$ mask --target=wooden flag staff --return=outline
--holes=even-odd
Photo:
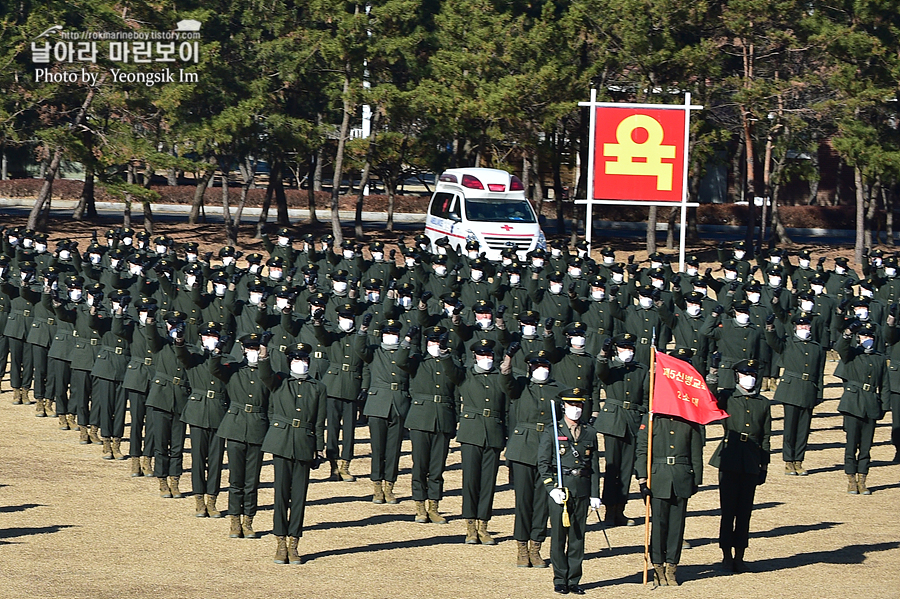
[[[649,382],[648,430],[647,465],[647,487],[651,489],[653,434],[653,405],[656,359],[655,342],[651,347]],[[650,496],[645,499],[644,561],[643,582],[645,586],[648,582],[648,575],[650,564],[649,546],[650,542],[650,518],[651,514],[650,505]]]

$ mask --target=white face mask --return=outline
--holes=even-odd
[[[749,324],[750,318],[749,313],[735,312],[735,320],[739,325],[743,326]]]
[[[333,281],[333,289],[335,293],[341,294],[347,291],[348,285],[347,281]]]
[[[39,243],[35,244],[35,250],[39,253],[45,253],[47,249],[47,245],[44,243]]]
[[[591,294],[592,299],[596,301],[602,301],[605,296],[605,291],[602,289],[592,289]]]
[[[278,245],[282,247],[288,246],[290,242],[290,241],[289,237],[279,236],[277,240]]]
[[[564,408],[565,414],[568,419],[576,423],[581,417],[583,410],[581,407],[565,405]]]
[[[249,365],[255,365],[258,363],[259,355],[259,349],[248,349],[244,352]]]
[[[134,276],[140,276],[142,273],[142,269],[140,266],[134,265],[129,268],[130,273]]]
[[[131,246],[133,242],[132,238],[130,237],[126,237],[122,239],[123,244],[126,246]]]
[[[351,331],[354,327],[354,320],[346,318],[339,317],[339,326],[342,331],[347,332]]]
[[[201,342],[204,348],[211,351],[218,345],[219,338],[212,336],[205,336],[201,338]]]
[[[822,285],[814,284],[810,286],[812,290],[816,295],[820,295],[824,290],[824,288]]]
[[[561,283],[551,283],[549,287],[550,292],[555,295],[561,293],[563,287]]]
[[[492,318],[488,315],[487,317],[476,317],[476,321],[481,329],[486,329],[490,327],[492,322]]]
[[[634,351],[630,349],[619,349],[617,352],[617,356],[620,361],[624,363],[628,363],[631,362],[634,356]]]
[[[86,301],[88,306],[93,306],[95,303],[95,299],[93,295],[88,295],[87,299]]]
[[[309,365],[306,361],[302,360],[292,360],[290,364],[290,368],[291,374],[298,376],[303,376],[307,374],[309,370]]]
[[[501,264],[504,266],[511,266],[512,264],[512,259],[510,258],[505,257],[501,259]]]
[[[655,269],[660,268],[662,267],[662,263],[658,261],[651,261],[651,269]]]
[[[89,256],[89,260],[93,265],[99,264],[101,260],[101,256],[98,254],[90,254]]]
[[[860,345],[864,350],[871,351],[874,347],[874,339],[870,338],[860,338]]]
[[[167,251],[167,246],[163,245],[155,245],[155,250],[157,254],[165,254]]]
[[[585,345],[585,336],[572,336],[570,342],[572,347],[579,348],[583,348]]]
[[[814,306],[814,302],[810,300],[801,300],[800,304],[801,310],[805,312],[811,312]]]
[[[583,271],[579,268],[573,268],[569,270],[569,275],[574,278],[582,277],[581,276]]]
[[[726,280],[731,281],[732,281],[736,280],[737,276],[737,272],[736,271],[732,271],[726,270],[724,274]]]
[[[741,260],[743,259],[745,255],[745,251],[743,250],[735,250],[734,253],[734,258],[737,260]]]
[[[693,277],[697,275],[699,270],[695,267],[687,267],[686,272],[687,276]]]
[[[113,269],[117,268],[121,262],[121,260],[119,259],[110,259],[110,264]],[[62,259],[62,252],[60,256]]]
[[[412,303],[412,298],[407,296],[401,296],[398,301],[399,305],[405,309],[407,309],[411,307]]]
[[[270,279],[277,281],[283,279],[283,270],[279,268],[273,268],[275,269],[270,268],[268,275]]]
[[[215,295],[219,297],[223,297],[226,293],[227,287],[225,284],[219,283],[215,283],[213,286]]]
[[[557,258],[561,256],[561,250],[557,248],[551,248],[551,253],[552,257]]]
[[[896,268],[892,267],[885,267],[884,271],[886,276],[892,278],[896,276]]]
[[[277,297],[275,301],[275,305],[278,310],[283,310],[289,306],[289,299],[284,297]]]
[[[809,267],[810,265],[810,260],[806,259],[800,259],[799,262],[800,267],[805,269]]]
[[[532,374],[532,378],[536,381],[540,382],[544,382],[548,380],[550,375],[549,368],[543,367],[538,367],[533,370]]]
[[[782,281],[781,277],[774,276],[770,276],[772,277],[769,277],[769,285],[774,288],[781,286]]]
[[[173,340],[178,338],[178,331],[174,327],[170,329],[169,328],[168,334]],[[90,297],[89,299],[89,304],[90,302]]]
[[[366,298],[369,303],[378,303],[380,299],[380,293],[378,292],[370,292],[366,294]]]
[[[621,273],[613,273],[612,275],[612,279],[615,284],[621,284],[624,280],[624,275]]]
[[[71,252],[68,250],[64,250],[60,251],[59,256],[60,260],[69,260],[71,257]]]
[[[83,293],[81,289],[71,289],[69,293],[70,300],[76,302],[81,300]]]
[[[252,305],[259,305],[262,299],[262,293],[258,292],[251,292],[249,295],[249,300]]]
[[[773,264],[779,264],[781,261],[781,256],[771,256],[770,258],[770,262]]]
[[[384,256],[383,252],[372,252],[372,259],[378,262],[383,261]]]
[[[112,310],[114,313],[118,311],[119,310],[121,306],[120,302],[113,301],[111,304]]]
[[[444,313],[447,315],[452,315],[453,312],[455,308],[455,305],[449,305],[445,304],[444,307]]]
[[[664,280],[658,279],[651,279],[651,284],[654,288],[658,289],[662,289],[664,285]]]
[[[643,296],[639,296],[639,304],[642,308],[647,309],[651,308],[653,304],[652,298]]]
[[[761,298],[761,294],[756,292],[751,292],[747,294],[747,298],[751,303],[755,304],[759,303],[759,302]]]
[[[492,369],[493,365],[493,358],[488,356],[483,357],[479,355],[476,359],[476,364],[483,370],[488,371]]]
[[[810,338],[811,332],[809,329],[797,329],[795,332],[797,337],[802,340],[807,340]]]
[[[347,260],[350,260],[354,258],[355,254],[356,253],[352,250],[344,250],[343,253],[343,258]]]
[[[193,287],[197,281],[197,277],[194,275],[188,275],[186,278],[186,283],[187,287]]]
[[[448,253],[447,252],[446,248],[442,246],[438,246],[437,249],[437,255],[445,255]]]
[[[249,272],[252,274],[258,274],[260,270],[260,265],[258,264],[250,264],[248,268]]]
[[[846,270],[843,266],[836,265],[835,268],[835,273],[839,275],[845,274]]]
[[[408,258],[405,260],[405,264],[407,268],[413,268],[415,265],[415,260],[412,258]]]
[[[750,375],[742,374],[738,374],[738,384],[744,389],[749,391],[755,388],[756,382],[756,377]]]
[[[855,310],[855,314],[858,319],[861,320],[867,320],[869,316],[869,310],[864,308],[862,309]]]
[[[146,322],[148,317],[148,313],[146,312],[140,312],[138,316],[139,316],[139,321],[141,325],[146,325]]]
[[[511,274],[509,277],[509,282],[511,286],[517,286],[520,282],[520,275],[516,274]]]
[[[526,324],[522,326],[522,335],[528,337],[536,336],[537,328],[535,325],[530,325]]]
[[[694,287],[694,291],[704,296],[707,296],[707,288],[702,286],[696,286],[698,287]]]
[[[434,273],[438,276],[442,277],[446,275],[447,274],[447,270],[446,266],[441,265],[438,265],[434,266]]]
[[[14,246],[18,245],[19,241],[18,240],[15,236],[9,236],[8,239],[9,243]]]
[[[604,256],[603,259],[603,264],[606,265],[610,265],[614,264],[615,260],[615,256]]]
[[[198,257],[196,253],[187,253],[186,256],[187,262],[192,263],[197,261],[197,257]]]
[[[688,304],[686,307],[686,313],[692,317],[696,317],[700,314],[701,310],[701,306],[694,304]]]
[[[872,298],[874,295],[873,291],[862,287],[860,289],[860,296],[868,298]]]
[[[542,268],[544,263],[544,259],[533,259],[532,262],[532,266],[535,268]]]
[[[23,241],[23,247],[26,248],[31,248],[33,245],[33,240],[29,238],[25,238]]]
[[[470,277],[472,281],[480,281],[483,277],[483,271],[479,270],[472,270],[470,274]]]
[[[235,260],[233,256],[226,256],[222,258],[222,262],[224,266],[229,266],[234,263]]]
[[[395,334],[383,334],[382,337],[382,344],[390,346],[399,344],[399,336]]]
[[[441,349],[439,344],[435,343],[428,343],[427,348],[426,348],[429,355],[433,357],[439,357],[441,354]]]
[[[471,251],[471,250],[467,252],[467,255],[469,259],[473,260],[477,259],[478,255],[478,251]]]

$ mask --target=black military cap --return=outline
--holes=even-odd
[[[648,257],[649,260],[652,261],[666,262],[668,257],[668,256],[660,252],[652,252]]]
[[[682,347],[676,347],[671,355],[681,360],[685,361],[689,361],[693,356],[693,352],[690,348]]]
[[[224,284],[228,282],[228,274],[222,269],[214,269],[210,276],[210,280],[214,283]]]
[[[140,241],[142,241],[146,242],[150,241],[150,233],[144,230],[137,233],[135,237]]]
[[[577,241],[575,244],[575,248],[579,250],[587,251],[588,250],[588,246],[587,241],[582,239],[582,240]]]
[[[329,233],[326,233],[320,237],[320,242],[329,244],[334,241],[335,238],[333,234]]]
[[[225,257],[234,256],[236,252],[235,248],[232,246],[225,246],[220,249],[218,253],[219,257]]]
[[[811,325],[812,321],[810,314],[805,312],[801,312],[796,314],[792,320],[793,324],[798,325]]]
[[[321,293],[317,293],[312,295],[308,299],[308,303],[312,305],[323,306],[327,304],[328,298],[327,294]]]
[[[621,263],[617,263],[608,267],[609,271],[611,272],[620,274],[624,274],[625,270],[622,264]]]
[[[684,301],[687,303],[697,304],[701,304],[706,296],[696,291],[692,291],[684,296]]]
[[[109,258],[114,259],[120,260],[125,258],[126,254],[124,250],[120,248],[115,248],[109,252]]]
[[[651,297],[652,294],[655,288],[651,286],[646,286],[636,285],[636,289],[639,296],[647,297]]]
[[[473,304],[472,309],[474,313],[479,313],[483,314],[488,312],[489,314],[493,312],[493,305],[491,302],[484,300],[478,300]]]
[[[804,290],[797,295],[798,299],[803,300],[808,300],[813,301],[815,298],[815,294],[810,290]]]
[[[888,256],[883,259],[883,266],[888,267],[897,267],[898,261],[896,256]]]
[[[866,297],[859,297],[854,299],[854,300],[851,304],[852,307],[869,307],[870,303],[870,299]]]
[[[860,287],[872,291],[874,291],[878,284],[870,277],[867,278],[862,280],[858,283]]]
[[[824,276],[818,273],[809,279],[809,283],[812,284],[820,285],[824,286],[826,282]]]
[[[409,283],[403,283],[396,286],[396,290],[400,296],[410,296],[414,293],[415,289],[413,285]]]
[[[533,310],[527,310],[517,315],[516,318],[520,323],[529,324],[536,324],[540,321],[540,316],[538,312]]]
[[[695,266],[699,266],[699,258],[695,255],[687,255],[685,259],[685,263],[689,265]]]
[[[341,269],[333,272],[331,276],[332,280],[335,281],[343,282],[347,281],[350,273],[346,270]]]
[[[204,324],[200,331],[200,335],[207,336],[217,336],[221,335],[222,324],[211,321]]]
[[[108,296],[110,300],[115,301],[121,301],[122,298],[129,296],[129,292],[125,289],[115,289],[110,292]]]
[[[251,253],[245,257],[248,263],[253,264],[260,264],[264,258],[263,254],[257,253]]]
[[[266,266],[270,267],[279,268],[284,268],[284,259],[279,256],[274,256],[266,261]]]
[[[648,275],[652,278],[659,279],[664,279],[666,275],[666,271],[662,268],[653,268],[648,271]]]
[[[746,249],[746,242],[742,240],[738,241],[736,241],[733,245],[734,250],[735,249],[739,249],[744,250]]]
[[[261,334],[255,333],[251,333],[243,335],[239,339],[239,341],[243,347],[247,348],[254,347],[260,347],[262,338]]]
[[[546,259],[547,253],[543,248],[537,248],[533,250],[527,255],[531,258],[535,258]]]
[[[374,278],[370,278],[365,281],[363,285],[366,290],[379,290],[384,285],[381,279]]]
[[[560,271],[556,271],[554,272],[549,274],[547,278],[551,281],[557,282],[561,282],[564,278],[565,274]]]
[[[138,312],[155,312],[158,308],[158,307],[154,299],[149,297],[141,297],[136,304]]]
[[[450,242],[448,237],[446,236],[442,236],[441,238],[437,239],[434,243],[435,246],[442,247],[448,247],[450,246]]]
[[[108,238],[116,238],[118,234],[116,230],[114,229],[108,229],[105,236]]]
[[[429,239],[428,238],[425,234],[422,233],[418,234],[414,237],[414,242],[419,243],[428,243]]]
[[[834,262],[843,266],[847,266],[848,261],[847,257],[839,256],[834,258]]]
[[[54,266],[48,266],[43,270],[42,275],[47,278],[53,279],[58,278],[61,271],[58,267]]]
[[[735,312],[749,312],[751,305],[749,301],[745,299],[735,301],[732,305],[732,307]]]
[[[165,320],[172,324],[176,324],[182,322],[186,320],[187,316],[184,312],[175,310],[166,312]]]
[[[34,262],[30,261],[23,261],[19,266],[19,271],[25,271],[32,272],[36,271],[36,266]]]
[[[171,241],[167,236],[161,235],[159,236],[158,236],[153,239],[153,243],[156,245],[168,245],[172,242]]]
[[[876,336],[878,330],[876,325],[872,322],[865,322],[862,326],[858,331],[858,335],[870,337]]]
[[[287,285],[277,285],[273,290],[274,295],[277,297],[290,297],[294,292],[294,287]]]
[[[432,264],[442,265],[446,265],[447,263],[447,256],[445,255],[436,255],[432,260]]]
[[[605,247],[601,248],[600,253],[603,256],[615,256],[615,252],[612,247],[608,246],[603,246]]]
[[[471,250],[478,251],[480,247],[480,243],[476,240],[469,240],[466,242],[465,249],[468,251],[473,251]]]
[[[869,256],[874,258],[883,257],[884,253],[881,249],[874,249],[869,252]]]
[[[515,247],[507,247],[502,250],[500,254],[502,258],[517,259],[517,252]]]
[[[121,229],[120,233],[121,237],[133,237],[135,233],[133,228],[129,227],[125,227]]]
[[[599,276],[595,276],[590,279],[589,283],[591,287],[598,287],[602,288],[606,286],[607,281],[605,277]]]
[[[35,233],[33,237],[35,242],[46,242],[48,238],[47,234],[42,232],[37,232],[39,233]]]
[[[637,338],[634,334],[628,333],[623,333],[613,338],[613,343],[618,347],[627,347],[634,348],[636,343]]]
[[[566,262],[567,266],[572,267],[580,268],[584,266],[584,261],[580,257],[576,255],[572,255],[567,258]]]
[[[254,292],[264,292],[267,287],[265,283],[259,279],[253,279],[247,286],[248,290]]]
[[[311,233],[307,233],[303,235],[302,234],[301,239],[304,241],[310,244],[314,243],[315,239],[314,235]]]
[[[188,242],[183,245],[183,249],[187,252],[190,252],[194,253],[198,250],[199,246],[200,245],[196,242]]]
[[[747,360],[742,360],[734,364],[732,368],[737,372],[743,373],[754,374],[758,372],[760,364],[758,360],[754,359],[749,359]]]
[[[355,245],[353,241],[349,239],[344,239],[341,244],[340,247],[345,250],[350,250],[354,249],[354,245]]]
[[[288,228],[282,227],[282,228],[277,229],[276,236],[281,237],[292,237],[291,232]]]
[[[589,395],[589,390],[576,387],[575,388],[563,390],[558,395],[559,400],[564,403],[582,403],[588,399]]]
[[[424,331],[425,339],[434,341],[442,338],[447,335],[448,331],[445,327],[439,326],[435,326],[429,327]]]
[[[811,257],[811,253],[809,250],[805,249],[801,250],[798,254],[799,258],[809,260]]]
[[[313,274],[318,272],[319,268],[318,264],[311,263],[304,266],[301,271],[304,275],[308,275]]]
[[[549,246],[552,248],[557,249],[565,249],[566,245],[565,241],[561,239],[554,239],[549,242]]]
[[[747,283],[743,287],[745,291],[752,292],[761,292],[761,284],[757,280],[752,280]]]
[[[564,334],[571,336],[584,336],[586,332],[587,328],[585,324],[581,322],[576,321],[569,324],[564,328]]]
[[[455,291],[451,291],[441,295],[440,298],[445,304],[452,305],[457,305],[460,301],[460,297],[459,293]]]
[[[383,252],[385,247],[384,242],[375,240],[371,242],[369,246],[370,251],[377,252]]]
[[[353,319],[356,315],[356,311],[355,307],[351,304],[347,303],[342,305],[338,307],[337,312],[338,316],[349,318]]]
[[[67,279],[65,284],[67,288],[84,288],[84,278],[80,276],[74,276]]]
[[[198,263],[192,263],[187,265],[184,270],[185,274],[196,275],[202,275],[202,266]]]
[[[471,262],[471,268],[474,270],[483,270],[489,266],[489,261],[483,258],[479,257]]]
[[[399,333],[402,328],[403,324],[402,322],[397,320],[390,319],[383,322],[381,327],[382,333],[389,331]]]
[[[530,364],[550,364],[550,353],[545,350],[540,350],[531,353],[526,357],[526,361]]]
[[[693,287],[707,288],[708,286],[706,279],[698,276],[699,277],[694,277],[689,281]]]
[[[470,345],[470,349],[473,353],[483,355],[493,355],[496,342],[491,339],[481,339],[476,341]]]
[[[776,275],[780,276],[784,274],[784,267],[779,263],[777,264],[773,264],[768,267],[766,272],[770,275]]]
[[[7,265],[9,264],[11,260],[9,256],[0,254],[0,265]]]

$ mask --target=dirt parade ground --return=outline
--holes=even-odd
[[[513,530],[513,493],[505,467],[501,467],[494,517],[488,526],[499,542],[497,546],[464,545],[465,523],[460,517],[460,452],[453,442],[441,511],[450,518],[447,525],[413,523],[414,505],[410,498],[409,441],[404,442],[398,505],[373,505],[370,496],[368,430],[358,428],[357,458],[350,469],[361,477],[354,483],[326,481],[327,465],[314,472],[300,552],[308,561],[298,566],[274,564],[272,465],[270,455],[262,470],[261,510],[254,523],[261,539],[228,539],[228,520],[193,517],[193,499],[159,499],[155,478],[131,478],[127,461],[102,461],[99,445],[78,445],[78,433],[58,430],[56,419],[34,417],[33,407],[11,405],[12,393],[5,379],[0,400],[0,579],[0,598],[248,598],[281,596],[379,598],[553,597],[550,569],[516,569]],[[893,450],[889,443],[889,415],[877,428],[869,481],[872,496],[848,496],[842,468],[844,435],[836,408],[841,389],[834,377],[827,377],[826,400],[816,409],[806,466],[811,474],[806,477],[784,476],[780,457],[781,405],[773,406],[773,460],[768,481],[758,489],[751,527],[748,574],[727,574],[719,570],[717,472],[707,465],[700,493],[690,500],[686,536],[693,548],[684,551],[680,570],[681,588],[642,588],[643,506],[633,498],[625,512],[640,525],[607,529],[612,549],[608,549],[595,515],[590,516],[584,584],[590,596],[639,597],[653,593],[686,597],[867,597],[897,597],[900,592],[900,465],[892,464]],[[704,454],[707,462],[721,436],[719,427],[711,424]],[[190,456],[186,452],[182,489],[190,490]],[[219,505],[227,504],[227,469]]]

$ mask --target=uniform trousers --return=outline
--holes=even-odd
[[[126,404],[125,391],[120,381],[113,381],[93,376],[92,391],[93,403],[98,413],[100,432],[101,437],[112,438],[120,438],[124,436]]]
[[[602,496],[603,503],[608,506],[626,504],[628,500],[630,484],[634,473],[634,468],[636,445],[636,438],[632,433],[630,429],[626,429],[625,437],[616,437],[604,434],[604,456],[606,463]]]
[[[49,358],[48,370],[49,370],[48,380],[53,399],[56,403],[56,415],[75,414],[75,409],[73,404],[69,400],[69,387],[71,380],[71,362],[55,358]]]
[[[721,516],[719,531],[719,547],[723,549],[739,548],[743,549],[748,546],[749,534],[749,527],[759,475],[732,471],[720,470],[718,475]]]
[[[396,482],[398,476],[399,464],[403,434],[402,420],[396,408],[392,406],[389,417],[385,418],[369,416],[369,424],[372,454],[371,465],[371,473],[370,477],[372,481],[381,481]]]
[[[261,445],[244,443],[240,441],[228,440],[227,445],[229,472],[229,487],[228,510],[230,515],[245,515],[251,517],[255,517],[258,506],[258,492],[263,456]]]
[[[784,403],[783,459],[786,462],[800,462],[804,460],[809,437],[812,415],[812,408],[804,408]]]
[[[412,446],[412,465],[411,478],[412,496],[414,501],[423,501],[428,500],[439,501],[442,497],[444,480],[443,475],[449,450],[449,446],[451,435],[447,433],[410,430],[409,434]]]
[[[327,423],[326,432],[327,436],[326,457],[330,460],[337,459],[340,445],[340,459],[348,461],[352,460],[354,456],[356,405],[356,401],[327,396],[326,419]]]
[[[153,476],[159,478],[170,476],[180,476],[183,472],[183,452],[186,424],[180,420],[180,414],[148,407],[147,413],[148,433],[153,438],[154,464]]]
[[[8,362],[9,352],[9,341],[7,337],[1,334],[0,335],[0,379],[2,379],[5,374]],[[1,326],[0,330],[2,330]]]
[[[48,357],[49,347],[32,344],[26,344],[26,351],[30,348],[32,353],[33,375],[33,397],[36,399],[52,399],[52,390],[48,382]]]
[[[273,532],[276,536],[302,537],[306,500],[310,474],[310,462],[288,459],[275,455],[273,460],[274,464],[274,499]]]
[[[582,576],[582,565],[584,556],[585,536],[587,518],[590,501],[589,497],[570,497],[565,506],[557,504],[554,500],[549,501],[549,513],[551,525],[551,539],[550,558],[553,569],[555,585],[559,584],[572,586],[579,584]],[[569,512],[570,527],[564,527],[562,523],[562,516],[564,508]]]
[[[844,465],[844,473],[849,474],[868,474],[870,460],[870,451],[872,446],[877,420],[870,418],[861,418],[844,413],[843,420],[843,427],[846,433],[846,439]]]
[[[192,490],[195,494],[218,495],[220,487],[224,453],[225,440],[216,435],[217,429],[208,428],[190,425]]]
[[[673,564],[679,564],[681,556],[687,507],[687,498],[673,497],[664,499],[651,497],[651,506],[652,518],[650,551],[651,563],[656,564],[668,563]]]
[[[88,426],[90,419],[90,407],[92,383],[89,371],[77,369],[72,369],[70,383],[70,414],[74,409],[77,419],[78,426]]]
[[[890,401],[891,405],[892,420],[891,431],[891,441],[897,452],[900,453],[900,393],[892,392]],[[2,373],[2,369],[0,369],[0,373]]]
[[[540,477],[537,467],[515,461],[511,461],[513,476],[515,503],[514,540],[519,541],[528,541],[543,542],[546,537],[546,525],[548,517],[548,507],[549,495]]]
[[[20,339],[8,338],[10,361],[10,383],[13,388],[30,388],[33,378],[33,355],[30,344],[26,344],[24,340]]]
[[[126,390],[127,400],[131,417],[130,427],[129,448],[129,453],[131,457],[150,456],[151,454],[144,445],[145,419],[147,410],[146,405],[147,395],[146,393],[133,390]]]
[[[490,447],[482,447],[461,442],[462,482],[462,518],[467,519],[476,519],[488,522],[492,516],[492,509],[500,460],[501,449]]]

